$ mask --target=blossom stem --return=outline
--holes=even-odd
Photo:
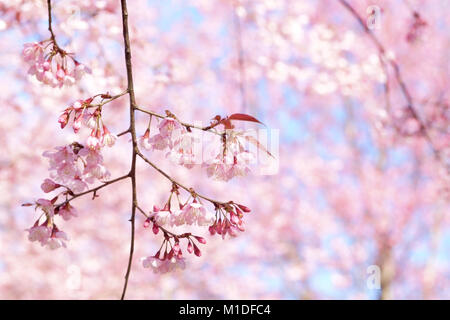
[[[102,184],[95,188],[76,194],[75,194],[69,199],[65,201],[60,204],[56,205],[55,208],[58,208],[64,205],[81,196],[94,192],[94,193],[103,188],[109,185],[117,182],[121,180],[125,179],[129,177],[128,173],[127,175],[121,176],[117,178],[106,182]]]
[[[220,134],[214,131],[208,131],[210,130],[215,127],[211,125],[203,127],[188,123],[183,122],[176,119],[180,124],[187,128],[194,128],[199,130],[213,132],[211,133]],[[146,110],[136,106],[136,110],[147,114],[151,116],[154,116],[162,119],[167,118],[167,116],[159,114],[155,112],[150,110]]]

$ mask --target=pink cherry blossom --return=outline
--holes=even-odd
[[[87,147],[93,150],[95,150],[100,149],[102,144],[101,141],[100,132],[97,130],[93,130],[91,134],[86,141]]]
[[[103,126],[102,144],[103,145],[110,147],[111,147],[114,145],[117,138],[118,137],[110,133],[106,126]]]
[[[66,248],[67,246],[64,242],[69,240],[65,232],[58,230],[54,225],[51,235],[48,240],[45,244],[49,249],[54,250],[55,250],[62,247]]]
[[[46,193],[48,193],[60,187],[61,186],[50,179],[46,178],[42,184],[41,185],[41,189]]]
[[[195,224],[199,226],[207,226],[213,224],[215,220],[215,215],[208,210],[206,208],[203,204],[197,201],[197,199],[193,199],[183,207],[182,211],[178,217],[178,221],[182,221],[185,224],[191,225]],[[178,226],[183,223],[177,222]]]
[[[47,243],[49,239],[51,234],[51,230],[45,225],[34,225],[32,228],[25,230],[29,232],[28,239],[32,242],[36,241],[40,243],[43,246]]]
[[[58,214],[66,221],[70,220],[73,217],[78,217],[76,209],[68,203],[64,205],[59,209]]]
[[[42,82],[47,85],[54,87],[71,86],[75,84],[75,80],[80,80],[85,73],[90,73],[89,69],[74,59],[72,55],[59,48],[54,40],[48,40],[46,41],[30,43],[25,44],[22,54],[24,61],[29,64],[29,69],[28,73],[35,76],[37,80]]]
[[[54,205],[50,200],[44,199],[38,199],[36,202],[36,206],[44,212],[47,217],[52,217],[54,214]]]
[[[177,120],[169,118],[165,118],[159,123],[158,128],[162,138],[166,138],[171,140],[173,141],[179,138],[184,128],[183,127]]]

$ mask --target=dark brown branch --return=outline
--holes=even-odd
[[[52,15],[51,10],[52,12],[51,0],[47,0],[48,18],[48,29],[51,35],[51,38],[54,42],[55,40],[55,36],[52,27]]]
[[[134,91],[131,56],[131,50],[128,26],[128,13],[126,0],[121,0],[122,18],[125,60],[127,72],[127,81],[128,83],[127,90],[129,94],[130,126],[130,131],[132,138],[132,148],[133,146],[131,166],[129,175],[132,183],[132,195],[131,216],[130,220],[131,224],[131,236],[129,256],[124,285],[121,297],[122,301],[125,297],[131,269],[134,250],[135,230],[135,217],[137,202],[136,177],[136,167],[137,143],[135,127],[135,115],[136,101]]]

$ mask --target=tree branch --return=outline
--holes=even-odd
[[[132,71],[131,50],[128,26],[128,13],[126,0],[121,0],[122,18],[125,60],[127,72],[127,80],[128,84],[127,89],[129,95],[130,111],[130,131],[132,138],[132,148],[133,146],[131,166],[129,175],[132,183],[132,195],[131,216],[130,220],[131,224],[131,236],[129,256],[124,285],[121,297],[122,301],[125,297],[131,269],[134,250],[135,228],[135,216],[137,204],[136,175],[136,166],[137,144],[135,126],[135,114],[136,102],[134,90]]]
[[[51,38],[54,42],[55,40],[55,36],[52,27],[52,17],[51,10],[52,12],[51,0],[47,0],[48,18],[48,29],[51,35]]]

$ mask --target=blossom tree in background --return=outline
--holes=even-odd
[[[123,269],[130,283],[129,298],[449,298],[449,159],[450,135],[448,89],[449,54],[448,5],[440,1],[291,1],[175,0],[162,2],[141,0],[129,2],[128,46],[120,0],[91,1],[54,0],[49,7],[46,1],[0,1],[2,100],[0,174],[0,298],[115,298],[123,288]],[[265,128],[256,119],[280,130],[280,150],[272,158],[251,137],[230,126]],[[246,209],[241,203],[253,209],[245,232],[225,243],[214,237],[203,247],[207,233],[238,234]],[[280,169],[270,176],[252,166],[254,156],[278,160]],[[135,255],[130,254],[128,224],[131,200],[132,223]],[[183,271],[185,253],[201,254],[203,259],[189,259],[189,272]],[[22,203],[33,205],[40,220],[30,227],[31,213]],[[26,241],[26,237],[50,248],[64,247],[70,234],[68,249],[51,251]],[[128,278],[132,262],[144,256],[140,264],[156,272],[136,267]],[[30,202],[30,196],[49,193]],[[42,174],[50,164],[50,177]],[[199,145],[203,150],[197,160]]]

